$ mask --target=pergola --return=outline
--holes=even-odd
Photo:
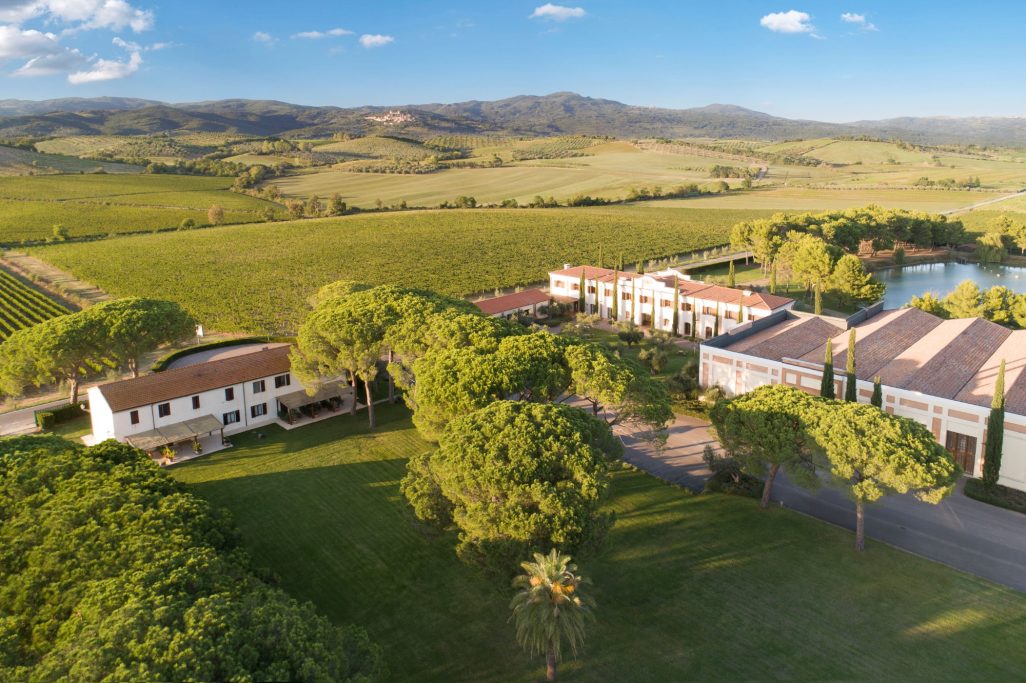
[[[127,437],[126,441],[132,446],[148,452],[152,452],[165,446],[196,440],[198,437],[208,435],[220,430],[223,441],[223,425],[214,415],[207,415],[201,417],[167,425]]]
[[[287,421],[292,425],[295,418],[294,414],[299,412],[305,407],[334,399],[338,399],[344,409],[347,399],[353,398],[353,391],[351,387],[336,383],[327,383],[318,387],[315,393],[311,395],[302,390],[278,396],[277,399],[280,405],[285,409]]]

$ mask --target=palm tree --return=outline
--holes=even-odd
[[[520,589],[511,601],[512,617],[516,624],[516,635],[518,643],[532,654],[545,654],[547,668],[547,681],[556,681],[556,668],[565,641],[575,656],[584,639],[584,628],[586,620],[593,615],[594,601],[579,593],[579,586],[587,580],[574,574],[577,569],[570,556],[561,554],[554,547],[548,555],[534,553],[534,562],[521,563],[524,573],[514,580],[513,585]]]

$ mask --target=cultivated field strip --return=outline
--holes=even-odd
[[[5,271],[0,270],[0,340],[5,339],[16,331],[67,313],[68,310],[22,282]]]

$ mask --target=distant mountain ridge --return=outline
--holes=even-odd
[[[851,135],[894,137],[925,144],[983,144],[1026,147],[1026,118],[989,118],[909,117],[841,124],[783,118],[729,104],[716,104],[686,109],[642,107],[565,91],[543,96],[524,95],[493,101],[416,104],[396,107],[366,106],[362,107],[306,106],[271,100],[232,99],[172,104],[137,98],[69,98],[39,101],[0,99],[0,137],[40,137],[107,134],[137,135],[179,131],[220,132],[254,135],[325,135],[338,132],[365,134],[388,132],[418,138],[441,134],[598,135],[626,138],[669,137],[757,138],[774,140]],[[415,120],[394,125],[372,121],[366,117],[395,109],[410,113]]]

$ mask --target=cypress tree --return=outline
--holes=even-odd
[[[585,269],[582,268],[582,271],[580,277],[579,286],[578,309],[580,313],[586,313],[586,284]]]
[[[632,324],[636,324],[637,299],[636,284],[636,278],[632,277],[631,279],[630,318]]]
[[[679,336],[679,284],[677,276],[674,276],[674,294],[673,299],[672,330],[674,336]]]
[[[697,309],[693,304],[692,308],[691,327],[691,335],[694,340],[698,337],[697,322]]]
[[[636,268],[636,273],[640,275],[644,274],[645,272],[645,262],[642,260],[637,263]]]
[[[612,287],[612,310],[611,321],[614,322],[618,321],[619,317],[618,290],[619,271],[614,270],[614,275]]]
[[[603,316],[603,312],[602,300],[600,296],[599,280],[597,274],[594,280],[594,286],[596,302],[596,313],[601,320]]]
[[[716,308],[716,312],[714,320],[714,326],[713,337],[716,337],[720,335],[721,319],[721,315],[719,305],[717,302]]]
[[[598,253],[597,267],[602,268],[604,264],[603,253],[602,245],[600,243]]]
[[[874,379],[873,391],[870,404],[882,409],[883,403],[881,380],[877,375]]]
[[[821,387],[821,397],[831,399],[835,398],[835,390],[833,366],[832,359],[833,355],[832,350],[832,339],[828,339],[826,345],[823,373]]]
[[[656,315],[656,311],[655,292],[653,288],[650,305],[651,320],[650,323],[653,330],[657,328]]]
[[[822,314],[822,301],[821,284],[817,282],[814,289],[814,312],[817,316]]]
[[[857,383],[855,354],[856,332],[853,327],[849,333],[846,374],[845,401],[852,402],[857,402]]]
[[[776,291],[777,280],[776,277],[776,264],[772,263],[770,266],[770,281],[769,285],[770,293],[775,295]]]
[[[994,394],[992,399],[990,415],[987,424],[987,433],[985,445],[982,478],[984,487],[988,490],[992,490],[996,487],[1000,474],[1003,446],[1005,402],[1004,390],[1005,380],[1005,362],[1002,358],[996,383]]]
[[[728,286],[733,288],[736,284],[735,265],[732,259],[729,264],[728,273]]]

